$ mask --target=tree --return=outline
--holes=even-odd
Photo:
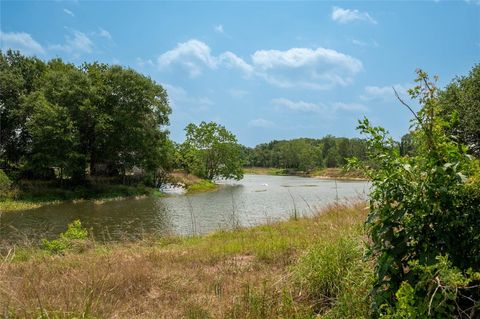
[[[79,140],[71,118],[67,109],[58,105],[48,102],[41,93],[36,92],[30,95],[26,103],[30,104],[33,109],[33,114],[28,120],[26,124],[29,133],[32,139],[31,148],[31,155],[28,159],[28,166],[37,176],[42,172],[46,172],[47,178],[49,170],[53,168],[58,168],[61,180],[63,180],[64,174],[73,175],[78,169],[76,166],[79,155],[76,150]]]
[[[450,84],[446,88],[439,96],[439,103],[441,106],[441,114],[443,118],[451,123],[450,127],[446,128],[448,133],[454,135],[459,141],[459,142],[468,146],[471,153],[480,158],[480,63],[473,67],[468,76],[460,77],[456,79]]]
[[[99,145],[105,146],[101,151],[96,147],[97,161],[102,160],[123,173],[135,166],[154,172],[162,166],[162,149],[167,148],[168,132],[161,129],[169,123],[168,116],[171,112],[168,102],[166,91],[159,85],[150,79],[130,69],[125,69],[119,66],[108,67],[105,75],[106,89],[104,105],[105,120],[102,126],[106,125],[108,133],[104,141],[98,141]]]
[[[184,165],[188,171],[192,172],[199,176],[210,180],[218,177],[238,179],[243,178],[243,172],[242,168],[243,164],[242,151],[242,147],[237,142],[235,135],[228,131],[224,126],[211,122],[201,122],[200,125],[190,124],[185,128],[186,134],[186,139],[181,148]]]
[[[0,52],[0,165],[9,176],[55,178],[52,172],[57,168],[75,183],[84,183],[87,174],[96,175],[99,164],[107,168],[104,172],[112,176],[126,172],[134,167],[140,168],[154,179],[158,171],[172,166],[169,153],[173,149],[168,138],[168,131],[164,129],[171,111],[165,90],[151,79],[131,69],[97,63],[86,63],[79,67],[56,58],[46,63],[38,59],[25,57],[17,52],[7,51],[6,55]]]
[[[74,65],[65,63],[60,59],[52,59],[47,65],[47,70],[40,79],[41,84],[34,94],[39,93],[45,97],[46,101],[62,112],[66,112],[66,115],[61,115],[70,119],[71,130],[74,130],[76,135],[74,144],[69,149],[69,154],[60,149],[64,146],[61,143],[56,146],[58,153],[66,155],[62,160],[69,163],[70,176],[75,183],[80,183],[84,181],[86,176],[86,167],[89,154],[88,143],[86,136],[88,133],[88,127],[92,121],[90,117],[85,116],[91,106],[91,83],[87,75]],[[35,144],[40,144],[33,137],[32,142]],[[35,159],[35,149],[30,159]],[[30,124],[30,131],[37,128]]]
[[[25,108],[23,102],[26,96],[35,90],[37,86],[38,79],[44,72],[46,67],[45,63],[36,58],[31,58],[23,56],[18,52],[8,50],[5,54],[0,50],[0,159],[0,167],[8,170],[18,168],[19,164],[28,151],[28,144],[30,139],[25,125],[27,119],[31,114],[31,109]]]
[[[411,133],[407,133],[401,137],[400,146],[400,155],[402,156],[413,155],[415,148],[413,134]]]

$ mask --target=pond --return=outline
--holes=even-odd
[[[128,198],[124,200],[67,202],[24,211],[4,213],[0,215],[0,242],[31,242],[43,238],[53,238],[59,235],[73,220],[80,219],[83,225],[89,229],[98,241],[107,241],[141,238],[147,235],[164,235],[168,234],[189,235],[198,235],[221,229],[229,229],[240,226],[247,227],[279,220],[310,215],[326,205],[336,202],[352,201],[365,198],[368,191],[368,183],[364,181],[341,181],[289,176],[246,175],[241,181],[220,181],[221,187],[218,191],[190,195],[172,194],[164,197]]]

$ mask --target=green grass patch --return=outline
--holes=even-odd
[[[32,209],[42,206],[56,203],[64,201],[79,200],[87,200],[91,199],[98,200],[106,200],[116,198],[120,198],[136,196],[149,195],[159,197],[163,194],[158,190],[140,185],[136,186],[120,185],[100,185],[80,186],[68,188],[64,188],[42,185],[31,184],[24,187],[19,191],[15,199],[7,198],[0,201],[0,211],[5,212]]]
[[[287,175],[286,171],[284,169],[280,168],[273,168],[255,167],[246,167],[243,169],[245,174],[265,175],[279,175],[277,176]]]
[[[39,203],[30,202],[24,201],[20,201],[9,199],[4,200],[0,201],[0,212],[14,211],[21,210],[25,210],[37,208],[41,206],[43,206]]]
[[[210,191],[216,190],[218,187],[218,185],[211,181],[202,179],[198,182],[187,187],[187,192],[190,193],[196,193]]]

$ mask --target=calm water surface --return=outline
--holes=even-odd
[[[221,229],[229,229],[236,226],[250,226],[288,218],[294,215],[303,216],[312,214],[315,210],[335,201],[346,201],[365,197],[368,190],[368,183],[359,181],[339,181],[287,176],[247,175],[240,181],[224,181],[219,191],[190,195],[171,195],[159,198],[128,199],[104,202],[86,201],[75,203],[69,202],[26,211],[3,213],[0,217],[0,242],[17,242],[42,238],[53,238],[66,229],[67,224],[79,218],[85,227],[89,228],[97,240],[106,241],[136,238],[151,234],[179,234],[183,235],[202,234]]]

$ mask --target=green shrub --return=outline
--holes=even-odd
[[[12,185],[12,182],[2,169],[0,169],[0,199],[8,197],[8,195]]]
[[[58,239],[51,240],[43,239],[41,242],[41,248],[54,254],[63,253],[68,249],[72,248],[78,244],[81,244],[88,236],[88,231],[82,227],[80,220],[76,220],[68,225],[66,232],[60,234]]]
[[[449,263],[441,267],[467,277],[467,271],[480,271],[480,203],[479,162],[467,154],[467,148],[457,143],[444,133],[449,123],[438,117],[438,93],[435,86],[424,72],[418,71],[417,86],[410,90],[411,96],[419,101],[423,108],[415,114],[413,141],[417,151],[414,156],[400,156],[398,146],[382,127],[372,127],[367,119],[360,122],[359,129],[370,138],[367,141],[370,160],[374,163],[375,169],[365,168],[373,186],[369,195],[370,203],[370,211],[366,223],[371,242],[368,253],[376,261],[372,308],[374,317],[387,314],[386,309],[394,309],[398,304],[402,307],[412,306],[417,313],[422,313],[431,301],[416,297],[429,295],[431,286],[423,283],[424,277],[430,275],[431,267],[437,263],[441,255],[449,255]],[[472,305],[471,299],[478,302],[480,298],[480,288],[466,290],[465,292],[443,300],[444,306],[436,313],[436,317],[451,317],[460,314],[460,318],[466,317],[462,314]],[[411,298],[411,287],[415,297],[414,304]],[[477,280],[472,286],[479,285]]]
[[[88,236],[88,231],[84,228],[82,227],[81,222],[80,220],[75,220],[75,221],[68,225],[67,230],[66,232],[61,234],[60,238],[66,241],[75,240],[86,239]]]
[[[468,304],[464,304],[463,309],[459,313],[454,305],[461,296],[469,296],[468,290],[477,289],[474,283],[480,281],[480,272],[474,272],[470,269],[465,272],[460,271],[457,267],[453,267],[447,256],[438,256],[435,264],[428,266],[421,266],[418,261],[411,262],[412,272],[416,274],[419,279],[414,287],[406,281],[401,284],[395,295],[397,300],[393,306],[386,304],[382,305],[382,310],[385,314],[384,319],[398,319],[435,318],[451,318],[451,314],[460,314],[460,318],[465,317],[474,318],[475,306],[478,312],[478,301],[471,300]]]
[[[60,239],[56,239],[52,240],[42,239],[41,244],[41,248],[53,254],[57,254],[62,253],[69,247],[68,243],[65,241]]]

